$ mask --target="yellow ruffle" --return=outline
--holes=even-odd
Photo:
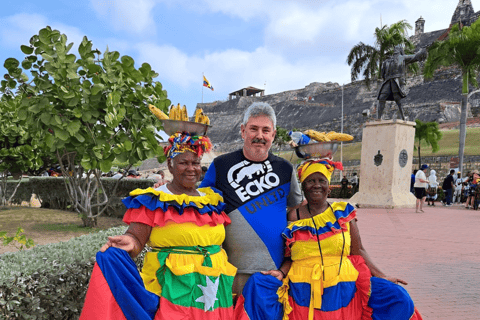
[[[178,195],[168,194],[164,192],[156,190],[152,188],[142,189],[136,189],[130,192],[130,196],[136,196],[146,194],[153,194],[159,196],[159,200],[163,202],[169,202],[174,201],[178,203],[179,205],[193,203],[199,208],[203,208],[204,206],[209,204],[215,206],[219,205],[219,202],[223,202],[223,197],[214,191],[209,187],[196,189],[200,192],[204,193],[204,196],[192,196],[184,194]]]

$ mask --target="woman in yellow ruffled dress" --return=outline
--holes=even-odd
[[[169,138],[170,146],[165,150],[168,160],[168,168],[173,176],[172,182],[155,189],[135,190],[123,201],[127,208],[124,220],[130,226],[124,235],[110,237],[97,256],[97,263],[94,268],[81,319],[205,319],[220,320],[233,318],[232,286],[236,268],[227,261],[227,255],[221,247],[225,237],[225,226],[231,221],[223,211],[225,206],[222,196],[210,188],[195,189],[195,185],[202,173],[200,163],[201,155],[210,149],[211,144],[208,138],[176,133]],[[145,243],[153,249],[146,254],[142,271],[139,276],[134,263],[128,256],[135,257],[143,250]]]
[[[306,198],[308,203],[288,213],[289,224],[283,233],[286,243],[286,257],[291,257],[291,266],[283,281],[284,285],[278,292],[284,305],[284,319],[297,320],[313,319],[346,320],[358,319],[391,320],[417,320],[422,319],[405,289],[398,284],[408,284],[401,279],[386,276],[373,262],[362,245],[356,221],[356,209],[348,202],[336,202],[329,204],[327,200],[330,178],[335,166],[342,166],[327,160],[309,160],[299,167],[298,174]]]

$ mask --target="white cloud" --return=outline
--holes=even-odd
[[[90,2],[93,8],[100,17],[108,19],[115,29],[122,30],[135,34],[150,34],[154,33],[155,27],[155,22],[152,15],[153,9],[156,3],[154,0],[91,0]]]
[[[83,37],[82,33],[78,28],[55,21],[50,21],[44,15],[21,13],[0,20],[0,37],[2,44],[7,47],[18,48],[22,45],[29,45],[30,38],[48,25],[53,29],[56,29],[67,35],[68,43],[73,42],[75,43],[74,49],[77,48]]]
[[[0,32],[1,42],[3,46],[19,48],[21,44],[28,45],[31,37],[35,34],[37,34],[40,29],[45,27],[48,23],[47,18],[41,15],[21,13],[1,19],[0,22],[1,27]]]
[[[329,61],[325,58],[306,59],[295,63],[290,62],[279,54],[262,47],[250,52],[232,49],[206,54],[202,57],[190,56],[171,46],[159,46],[149,43],[142,43],[135,47],[142,48],[139,54],[141,61],[149,61],[155,71],[159,73],[160,81],[167,80],[185,89],[192,86],[198,86],[201,73],[205,71],[216,90],[223,94],[251,85],[262,88],[265,82],[267,83],[267,92],[271,93],[303,87],[312,82],[326,82],[331,81],[348,82],[349,68],[342,62]]]

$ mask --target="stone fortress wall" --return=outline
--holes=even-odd
[[[312,83],[302,89],[294,90],[258,97],[246,97],[220,102],[198,104],[210,118],[212,125],[208,133],[212,141],[219,151],[232,151],[243,144],[239,133],[244,111],[252,103],[256,101],[268,102],[275,110],[277,115],[277,125],[288,130],[297,129],[314,129],[320,131],[341,131],[341,113],[342,87],[336,83]],[[402,100],[406,115],[410,120],[419,119],[423,121],[435,121],[439,123],[459,122],[461,101],[461,78],[456,68],[444,68],[438,72],[432,80],[426,80],[420,75],[407,78],[407,97]],[[361,141],[363,124],[376,116],[377,96],[380,81],[372,83],[369,90],[362,81],[357,81],[344,86],[343,92],[344,118],[344,132],[351,134],[355,137],[355,141]],[[480,94],[474,94],[469,101],[470,107],[469,117],[478,117],[480,113]],[[395,102],[387,102],[385,114],[389,118],[396,117],[397,109]]]

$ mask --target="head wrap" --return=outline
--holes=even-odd
[[[204,136],[192,136],[187,133],[180,133],[178,132],[170,136],[169,141],[170,145],[164,148],[164,153],[167,157],[172,159],[176,156],[187,151],[194,152],[199,158],[206,152],[210,151],[212,144],[208,137]]]
[[[309,160],[304,162],[298,169],[298,175],[301,183],[310,175],[316,172],[322,173],[328,180],[330,183],[332,173],[336,168],[343,171],[343,166],[341,162],[334,162],[327,159],[323,159],[319,160]]]

